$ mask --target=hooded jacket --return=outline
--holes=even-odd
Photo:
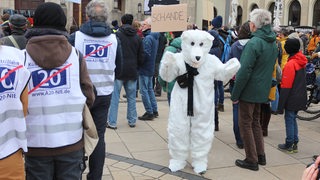
[[[139,67],[143,64],[144,60],[144,54],[142,40],[137,34],[137,32],[131,25],[125,24],[120,27],[116,33],[121,42],[121,45],[126,48],[123,52],[123,63],[121,64],[117,64],[115,71],[115,75],[116,79],[127,81],[125,80],[136,80],[138,76],[138,67]]]
[[[69,57],[71,53],[72,47],[68,42],[66,37],[67,33],[66,32],[53,29],[45,28],[32,28],[27,31],[25,36],[28,40],[26,50],[33,60],[37,65],[44,69],[52,69],[60,66],[64,64]],[[27,155],[34,156],[45,156],[58,155],[74,151],[83,148],[83,140],[81,140],[74,144],[68,146],[56,148],[29,148]],[[80,83],[81,89],[84,95],[87,99],[86,102],[88,106],[92,106],[94,99],[93,86],[88,73],[86,66],[86,62],[82,59],[80,66]]]
[[[299,51],[299,52],[290,57],[289,58],[283,70],[282,75],[281,88],[279,101],[278,108],[279,111],[283,111],[283,109],[291,110],[292,111],[305,110],[306,108],[307,101],[306,80],[306,74],[305,70],[307,62],[307,58],[303,55],[301,51]]]
[[[240,100],[253,103],[264,103],[268,102],[268,97],[271,86],[272,80],[272,74],[274,67],[275,62],[277,57],[278,51],[276,43],[276,35],[272,30],[270,25],[266,25],[253,32],[252,35],[253,37],[249,40],[244,49],[241,55],[241,67],[236,75],[236,79],[231,98],[232,101]]]

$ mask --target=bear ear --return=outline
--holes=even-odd
[[[188,34],[192,33],[190,32],[195,30],[193,30],[187,30],[183,32],[181,36],[181,40],[183,41],[187,39],[190,35]]]

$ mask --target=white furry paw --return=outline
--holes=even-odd
[[[202,163],[200,164],[201,163],[194,165],[194,168],[193,169],[195,173],[202,175],[206,172],[207,168],[207,165],[203,163],[202,165]]]
[[[170,172],[175,172],[180,170],[185,168],[184,167],[186,166],[186,161],[177,160],[173,159],[170,160],[169,169],[172,171]]]

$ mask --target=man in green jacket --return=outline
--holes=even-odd
[[[275,62],[278,52],[276,42],[276,34],[272,31],[271,22],[272,20],[271,13],[266,10],[260,9],[255,9],[250,14],[250,29],[253,36],[246,45],[241,56],[241,67],[237,74],[235,83],[231,98],[234,103],[239,103],[239,123],[240,133],[243,139],[246,156],[245,160],[236,160],[235,164],[239,167],[257,171],[259,169],[258,164],[265,165],[266,161],[264,147],[264,142],[261,127],[259,122],[260,120],[261,104],[268,102],[268,97],[272,81],[272,74]]]

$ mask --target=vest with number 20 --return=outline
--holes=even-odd
[[[84,105],[86,99],[82,92],[80,86],[79,71],[79,58],[74,47],[71,54],[65,63],[59,67],[51,69],[43,69],[37,65],[27,53],[26,64],[27,69],[31,72],[31,77],[29,85],[29,103],[27,121],[27,129],[28,147],[40,147],[55,148],[73,144],[81,140],[83,132],[82,123],[82,113]]]

